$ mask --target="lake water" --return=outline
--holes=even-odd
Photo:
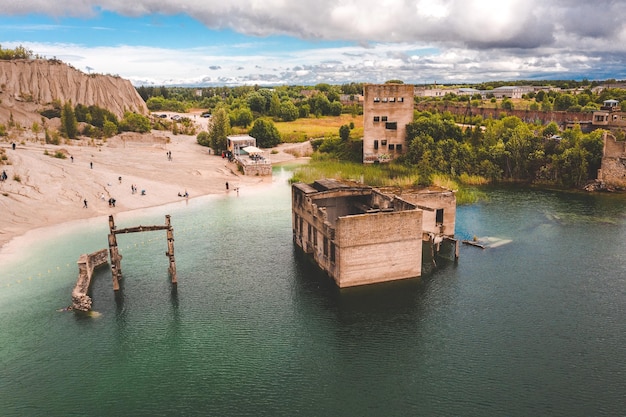
[[[95,318],[56,310],[69,304],[77,273],[78,255],[107,247],[107,219],[98,219],[54,229],[52,239],[28,246],[27,263],[3,262],[0,272],[0,415],[5,416],[410,416],[613,416],[626,414],[626,196],[594,195],[535,190],[488,189],[489,201],[457,208],[457,236],[462,239],[493,237],[504,245],[483,249],[462,245],[458,263],[448,262],[428,276],[401,282],[341,290],[300,255],[292,242],[289,173],[279,169],[271,186],[200,199],[116,217],[118,228],[163,223],[165,214],[172,214],[179,285],[173,290],[168,280],[165,232],[154,232],[117,236],[122,256],[123,290],[113,293],[108,265],[97,272],[92,289]]]

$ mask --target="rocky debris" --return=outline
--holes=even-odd
[[[92,300],[89,296],[82,294],[80,295],[73,295],[72,298],[72,307],[74,310],[85,311],[90,311],[92,307]]]
[[[626,191],[624,188],[608,184],[603,181],[599,180],[595,180],[589,183],[583,187],[585,191],[592,192],[622,192]]]

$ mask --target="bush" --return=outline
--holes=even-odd
[[[201,131],[197,136],[197,143],[201,145],[202,146],[210,146],[210,136],[208,132],[206,131]]]

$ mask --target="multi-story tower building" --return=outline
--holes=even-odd
[[[405,84],[369,84],[364,86],[364,95],[363,114],[364,120],[363,163],[388,162],[406,151],[407,147],[406,134],[406,125],[413,121],[414,95],[414,86]]]

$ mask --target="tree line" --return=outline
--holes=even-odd
[[[418,112],[413,122],[407,126],[408,151],[397,162],[416,167],[420,175],[420,181],[426,186],[434,173],[443,173],[459,178],[477,176],[492,182],[505,181],[518,181],[553,184],[569,187],[580,187],[590,180],[595,179],[602,160],[604,131],[598,130],[586,134],[582,132],[579,126],[560,132],[558,126],[553,122],[545,126],[526,123],[514,116],[507,116],[500,119],[487,119],[480,125],[464,128],[456,124],[452,116],[438,113]]]

